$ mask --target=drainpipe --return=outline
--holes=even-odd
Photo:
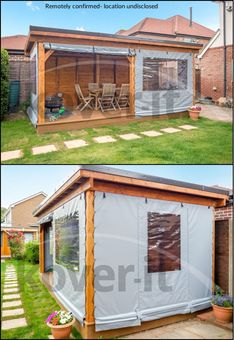
[[[226,1],[223,1],[223,35],[224,53],[224,96],[226,99],[227,95],[227,67],[226,63],[227,59],[227,55],[226,38]]]

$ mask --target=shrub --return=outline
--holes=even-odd
[[[25,113],[27,113],[27,110],[30,105],[30,100],[29,99],[25,101],[23,101],[20,105],[20,110],[24,112]]]
[[[10,230],[8,233],[8,240],[11,252],[11,256],[14,260],[15,259],[19,260],[24,258],[24,236],[23,232],[19,231]]]
[[[9,90],[9,58],[7,50],[1,49],[1,119],[3,118],[6,113],[7,115],[8,110],[8,106]]]
[[[26,243],[25,248],[25,259],[29,262],[33,264],[35,264],[39,263],[39,243],[37,241],[34,241]]]

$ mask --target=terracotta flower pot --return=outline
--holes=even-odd
[[[53,325],[49,323],[46,324],[51,328],[51,330],[52,334],[55,339],[68,339],[70,338],[70,334],[72,330],[72,325],[74,324],[75,320],[74,318],[70,323],[63,325]]]
[[[189,110],[189,115],[192,120],[198,120],[199,119],[200,111],[194,110]]]
[[[233,315],[233,307],[223,307],[216,305],[212,304],[214,315],[217,321],[224,323],[228,323],[232,321]]]

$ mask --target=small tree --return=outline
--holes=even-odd
[[[9,89],[9,58],[8,53],[5,49],[1,49],[1,119],[3,119],[4,115],[8,113],[8,107]]]
[[[8,240],[11,252],[11,257],[18,260],[21,259],[23,259],[24,255],[24,236],[23,232],[19,231],[11,230],[8,233]]]

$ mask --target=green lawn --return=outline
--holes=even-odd
[[[56,310],[60,309],[56,302],[52,297],[46,288],[41,282],[39,278],[39,270],[38,265],[33,265],[23,261],[6,260],[5,262],[1,264],[1,302],[2,300],[2,296],[5,268],[7,263],[11,263],[15,265],[17,274],[21,298],[28,326],[15,329],[16,330],[9,330],[1,331],[1,339],[48,339],[48,337],[51,333],[49,327],[45,324],[45,320],[49,314]],[[80,334],[73,327],[73,335],[75,339],[81,339]],[[8,317],[3,320],[11,319],[13,317]]]
[[[223,122],[213,121],[203,118],[196,122],[187,118],[181,119],[173,119],[161,121],[150,121],[129,123],[129,124],[86,129],[74,131],[68,131],[39,135],[25,116],[15,120],[10,120],[2,122],[2,151],[8,151],[22,149],[24,153],[24,158],[10,161],[3,163],[10,164],[75,164],[128,164],[132,163],[139,164],[232,164],[232,124]],[[190,124],[199,128],[197,130],[185,131],[173,134],[165,134],[161,136],[152,138],[141,135],[141,139],[130,141],[121,140],[117,135],[128,133],[135,133],[139,134],[141,131],[154,130],[158,131],[163,128],[168,127],[177,127],[186,124]],[[55,144],[60,151],[32,157],[31,148],[35,146],[47,145],[48,144]],[[69,150],[64,147],[63,140],[83,139],[91,145],[82,148]],[[95,144],[91,138],[105,135],[110,135],[119,140],[115,143],[101,144]]]

